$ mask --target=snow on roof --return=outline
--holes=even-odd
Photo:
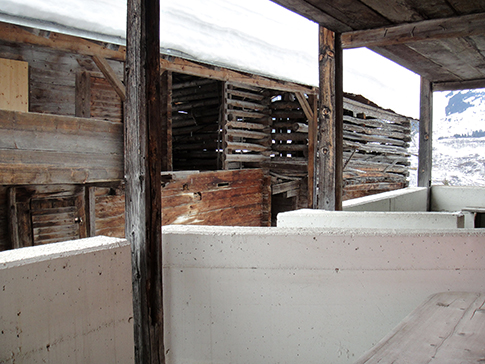
[[[317,25],[298,15],[291,12],[268,0],[196,0],[162,0],[161,5],[161,42],[162,52],[204,62],[310,85],[318,85],[318,38]],[[126,24],[126,1],[120,0],[0,0],[0,20],[21,25],[118,44],[125,44]]]

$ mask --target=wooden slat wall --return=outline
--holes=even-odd
[[[223,132],[224,144],[223,169],[232,169],[261,167],[263,163],[269,160],[271,152],[270,124],[271,122],[268,105],[270,100],[268,91],[258,87],[244,85],[235,83],[227,82],[224,89],[224,100],[225,116],[223,128]]]
[[[410,163],[410,156],[408,149],[411,138],[411,130],[410,119],[367,105],[358,103],[347,98],[344,107],[344,151],[343,155],[344,169],[343,174],[344,180],[343,199],[345,200],[383,192],[408,187],[408,170]]]
[[[91,76],[90,89],[91,93],[90,110],[91,110],[90,114],[92,118],[116,122],[122,122],[123,116],[123,105],[120,98],[111,85],[105,78],[99,77]]]
[[[43,113],[47,113],[61,115],[75,115],[75,93],[76,73],[83,71],[95,72],[101,76],[101,73],[90,57],[83,56],[31,45],[19,43],[11,44],[0,40],[0,58],[16,60],[28,62],[29,70],[29,90],[30,94],[29,103],[29,111]],[[115,71],[119,78],[123,80],[123,63],[116,61],[108,61],[110,65]]]
[[[59,183],[82,183],[100,181],[119,180],[123,179],[123,135],[122,124],[99,120],[32,113],[24,113],[0,110],[0,130],[2,134],[0,141],[0,184],[11,185]]]
[[[218,151],[220,147],[220,127],[221,83],[215,80],[196,78],[182,78],[174,76],[172,92],[172,126],[173,170],[218,170]]]

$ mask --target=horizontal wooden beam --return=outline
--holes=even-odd
[[[162,56],[161,63],[161,68],[162,72],[165,70],[185,74],[222,81],[228,81],[245,85],[249,85],[264,88],[290,92],[302,92],[308,94],[316,94],[316,89],[310,86],[306,86],[290,82],[273,79],[238,71],[231,70],[224,68],[203,64],[179,58],[166,56]]]
[[[433,83],[433,91],[452,91],[457,90],[472,89],[485,88],[485,78],[481,79],[478,79],[462,81],[441,82],[437,82]]]
[[[328,29],[337,32],[343,32],[353,30],[350,26],[340,21],[313,5],[305,1],[297,0],[270,0],[306,18],[324,26]]]
[[[101,43],[81,38],[58,33],[31,29],[11,24],[0,22],[0,40],[15,43],[21,43],[50,48],[70,53],[80,54],[90,56],[99,56],[107,59],[111,59],[121,61],[125,61],[126,48],[118,45],[116,50],[107,47]]]
[[[485,13],[467,15],[450,18],[428,20],[412,23],[388,27],[384,27],[376,29],[347,32],[342,35],[342,45],[344,49],[363,47],[386,46],[390,45],[437,39],[462,37],[485,34]]]

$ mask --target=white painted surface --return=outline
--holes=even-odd
[[[447,290],[470,291],[485,291],[485,232],[457,230],[447,232],[413,231],[396,233],[388,230],[325,229],[234,228],[183,226],[164,227],[165,269],[165,319],[167,335],[166,346],[170,363],[351,363],[385,335],[430,294]]]
[[[351,363],[385,335],[430,294],[447,290],[485,291],[485,230],[439,232],[343,229],[301,229],[186,226],[163,227],[165,328],[168,363],[245,363]],[[101,238],[101,245],[93,239],[35,247],[0,253],[0,363],[133,363],[130,249],[125,240]]]
[[[125,240],[105,237],[92,238],[0,252],[0,363],[133,363],[133,329],[131,321],[132,311],[131,282],[131,259],[130,248]]]
[[[385,192],[379,194],[343,201],[343,211],[402,211],[425,212],[427,209],[427,189],[423,187],[409,187],[407,188]]]
[[[279,213],[277,217],[277,227],[313,228],[333,228],[362,229],[371,228],[375,229],[384,228],[397,230],[408,229],[422,230],[431,229],[436,229],[441,230],[463,228],[465,223],[463,213],[427,212],[407,212],[353,211],[332,211],[303,209],[294,211]]]
[[[443,186],[431,186],[431,207],[432,211],[460,211],[465,208],[476,207],[485,208],[485,187],[465,187]]]

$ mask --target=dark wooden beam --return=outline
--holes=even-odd
[[[315,203],[317,208],[328,210],[341,210],[341,199],[342,177],[337,175],[342,173],[342,160],[341,151],[342,137],[343,123],[342,116],[343,110],[337,110],[343,107],[342,76],[342,49],[340,45],[340,35],[320,26],[319,31],[319,75],[320,93],[318,136],[318,164],[316,162],[318,191]]]
[[[432,128],[433,94],[432,85],[430,81],[424,78],[421,78],[420,110],[419,137],[418,177],[418,187],[431,187],[432,159]],[[429,190],[428,192],[428,208],[429,206]]]
[[[313,209],[316,193],[315,172],[315,168],[317,145],[318,119],[318,99],[316,95],[310,95],[309,98],[309,103],[313,111],[312,118],[308,120],[308,207]]]
[[[162,273],[161,208],[161,149],[162,131],[160,117],[160,54],[159,23],[160,5],[158,0],[128,0],[127,29],[127,53],[126,70],[127,92],[125,106],[125,136],[126,218],[125,229],[126,238],[131,242],[132,256],[133,300],[135,355],[135,363],[142,364],[164,363]]]
[[[418,41],[449,38],[465,37],[469,36],[485,34],[485,28],[483,25],[485,22],[485,13],[467,15],[450,18],[426,20],[418,22],[369,30],[353,31],[342,34],[342,45],[344,49],[363,47],[385,46],[399,44],[409,43]]]
[[[485,78],[483,79],[478,79],[462,81],[439,82],[433,83],[433,91],[452,91],[457,90],[472,89],[485,88]]]

